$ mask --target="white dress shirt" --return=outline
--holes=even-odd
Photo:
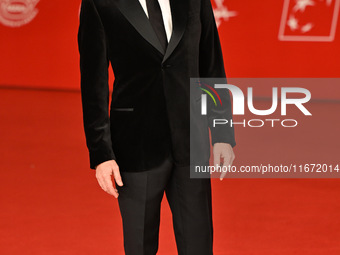
[[[172,20],[170,4],[169,0],[158,0],[162,12],[163,20],[164,23],[167,39],[169,43],[171,37],[172,31]],[[148,18],[148,12],[146,4],[146,0],[139,0],[139,1],[145,12]]]

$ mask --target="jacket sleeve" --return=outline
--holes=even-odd
[[[80,21],[78,33],[78,47],[80,55],[81,94],[83,113],[83,122],[86,139],[86,143],[89,151],[90,163],[90,168],[93,169],[99,164],[108,160],[115,159],[112,147],[110,129],[110,120],[108,111],[109,103],[108,69],[109,63],[106,37],[103,25],[93,0],[83,0],[80,13]]]
[[[227,83],[223,59],[219,36],[216,24],[212,7],[210,0],[202,0],[201,11],[201,24],[202,28],[201,33],[200,46],[199,67],[200,77],[205,78],[225,78],[225,83]],[[229,91],[228,89],[218,89],[217,91],[222,101],[222,105],[218,104],[216,107],[211,100],[208,100],[208,113],[207,111],[209,125],[210,131],[211,129],[212,144],[219,143],[228,143],[233,147],[236,145],[234,133],[234,127],[229,125],[232,119],[231,102]],[[225,119],[229,121],[228,124],[213,126],[213,119]],[[213,87],[214,83],[209,85]]]

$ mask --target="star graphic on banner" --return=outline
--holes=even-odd
[[[228,21],[229,19],[229,18],[237,16],[237,12],[235,11],[228,11],[230,10],[226,7],[221,11],[221,15],[224,19],[224,20]]]
[[[309,23],[305,24],[305,25],[301,27],[301,32],[305,33],[310,31],[312,29],[313,25],[312,23]]]
[[[224,4],[224,0],[215,0],[216,6],[215,10],[214,8],[214,13],[216,20],[217,26],[219,26],[221,24],[222,20],[229,21],[229,19],[238,15],[239,14],[235,11],[230,11]]]
[[[291,15],[288,21],[287,20],[287,25],[289,26],[292,31],[294,31],[298,29],[298,21],[295,17]]]
[[[314,6],[315,4],[313,0],[296,0],[296,3],[293,9],[294,13],[295,12],[299,11],[304,12],[307,6]]]

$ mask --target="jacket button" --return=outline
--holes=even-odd
[[[171,67],[171,65],[169,64],[162,64],[162,69]]]

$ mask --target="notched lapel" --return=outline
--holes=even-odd
[[[161,45],[158,38],[153,29],[143,9],[138,0],[118,0],[117,2],[117,6],[121,12],[126,18],[133,26],[138,32],[139,34],[143,36],[145,40],[146,40],[157,49],[160,53],[165,54],[164,50]]]
[[[187,22],[187,1],[183,0],[169,0],[170,2],[171,11],[172,17],[173,29],[171,37],[163,59],[163,63],[167,60],[176,47],[180,41],[184,33]]]

